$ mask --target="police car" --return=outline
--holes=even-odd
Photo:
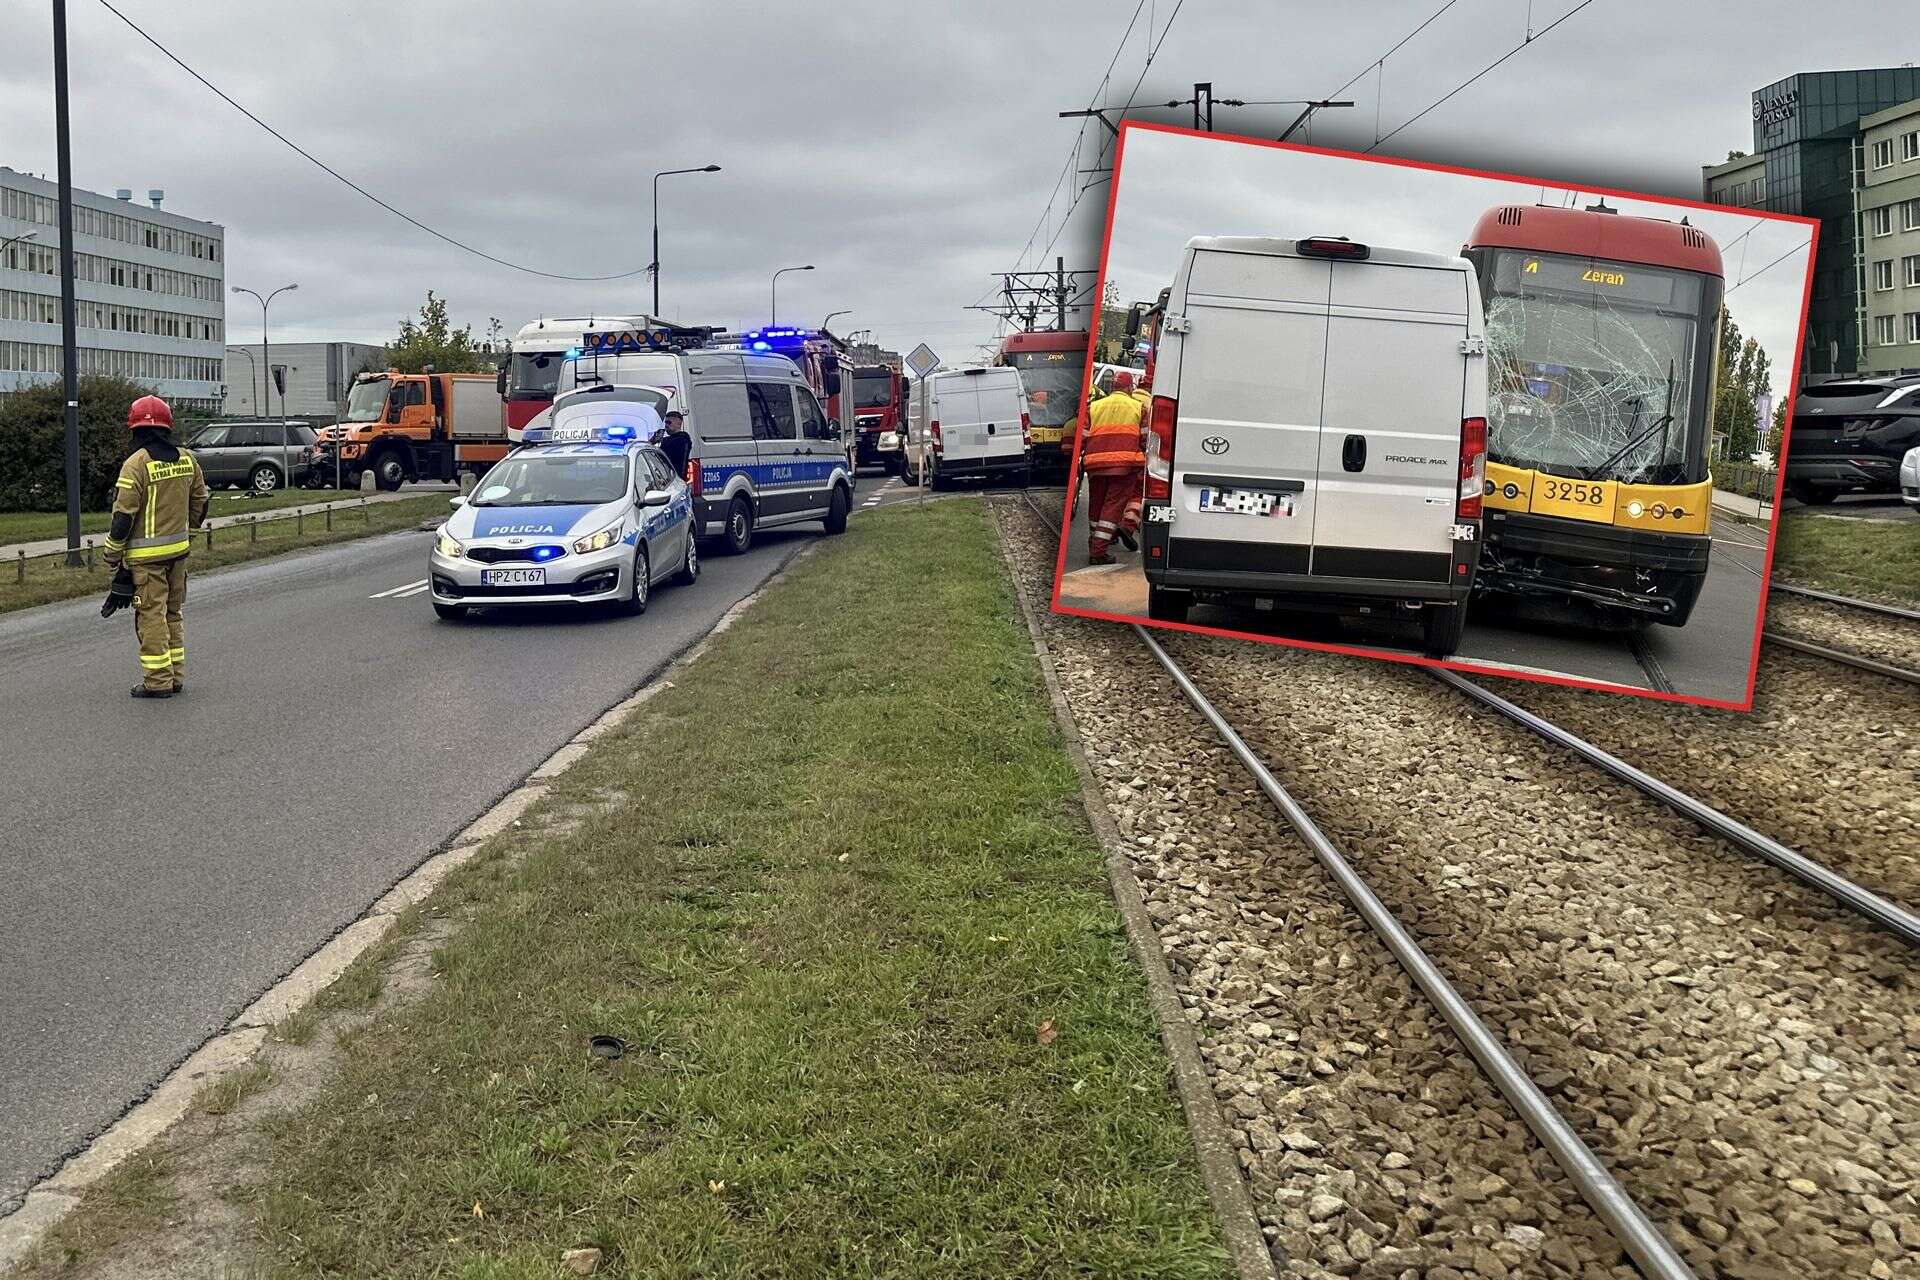
[[[700,572],[691,493],[661,452],[646,442],[662,427],[657,409],[639,400],[604,400],[555,416],[550,424],[527,429],[523,445],[489,470],[469,498],[455,499],[455,512],[438,533],[429,561],[430,597],[437,615],[454,620],[476,607],[611,603],[636,616],[646,609],[652,587],[666,578],[691,584]]]

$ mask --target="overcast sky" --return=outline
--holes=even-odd
[[[682,321],[746,326],[766,320],[769,275],[780,265],[817,266],[781,279],[781,320],[812,323],[844,307],[837,331],[865,327],[901,351],[924,339],[951,361],[997,332],[993,318],[963,309],[994,287],[994,272],[1067,257],[1069,267],[1094,268],[1108,188],[1097,174],[1067,174],[1049,215],[1042,212],[1064,169],[1098,168],[1103,129],[1056,113],[1093,104],[1186,98],[1195,79],[1245,100],[1330,96],[1439,8],[1443,0],[1364,0],[1317,6],[1250,0],[992,0],[963,4],[512,3],[249,0],[115,0],[120,8],[221,88],[346,174],[423,221],[499,256],[556,273],[586,275],[631,270],[648,262],[649,180],[654,170],[718,162],[724,172],[661,180],[663,310]],[[92,190],[166,188],[168,209],[225,224],[229,281],[263,290],[299,281],[273,308],[276,337],[385,341],[432,287],[477,331],[496,315],[511,329],[540,314],[645,310],[645,278],[593,285],[541,280],[464,254],[403,223],[310,166],[162,58],[94,0],[69,0],[75,182]],[[1382,146],[1385,152],[1664,194],[1698,196],[1700,164],[1750,146],[1749,91],[1794,70],[1886,65],[1920,55],[1886,43],[1884,12],[1864,0],[1825,3],[1811,28],[1800,5],[1754,0],[1736,7],[1655,0],[1597,0]],[[1311,142],[1362,147],[1511,48],[1571,9],[1578,0],[1461,0],[1342,94],[1361,105],[1317,117]],[[0,0],[0,164],[54,173],[48,2]],[[1277,134],[1294,107],[1219,108],[1216,129]],[[232,311],[229,341],[257,340],[257,313],[247,299]],[[1184,123],[1188,108],[1134,113]]]
[[[1454,255],[1481,213],[1499,203],[1591,206],[1599,197],[1546,185],[1420,169],[1397,163],[1139,129],[1129,130],[1120,170],[1107,272],[1124,301],[1152,298],[1171,281],[1187,239],[1197,235],[1339,235],[1378,246]],[[1722,246],[1732,319],[1770,354],[1776,400],[1791,382],[1793,346],[1799,333],[1811,227],[1802,222],[1615,197],[1605,201],[1622,214],[1690,221]]]

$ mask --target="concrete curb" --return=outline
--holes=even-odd
[[[1195,1035],[1181,1005],[1168,964],[1125,849],[1125,842],[1099,789],[1036,616],[1019,587],[1018,571],[1007,543],[1000,504],[990,504],[1002,556],[1008,568],[1015,596],[1035,648],[1056,723],[1080,780],[1082,800],[1088,819],[1106,854],[1111,889],[1133,949],[1147,980],[1149,999],[1160,1028],[1209,1196],[1241,1280],[1280,1280],[1275,1258],[1265,1238],[1224,1120],[1213,1093]]]
[[[173,1069],[139,1102],[51,1175],[29,1189],[19,1208],[0,1219],[0,1275],[12,1270],[80,1201],[84,1194],[123,1161],[149,1146],[188,1113],[201,1089],[250,1063],[274,1024],[302,1008],[335,981],[359,957],[386,937],[402,911],[426,899],[456,869],[474,857],[490,838],[509,828],[546,794],[553,780],[577,763],[594,741],[616,729],[708,652],[714,638],[727,631],[796,565],[824,545],[816,540],[787,558],[766,580],[723,613],[706,632],[661,667],[642,687],[598,717],[552,754],[519,784],[379,898],[363,915],[327,941]]]

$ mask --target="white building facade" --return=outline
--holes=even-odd
[[[176,404],[218,413],[224,393],[225,322],[224,229],[220,226],[160,209],[162,192],[149,192],[151,205],[135,204],[126,192],[118,198],[74,189],[78,374],[120,376],[144,385]],[[0,394],[59,378],[62,369],[61,296],[57,183],[0,166]]]
[[[260,372],[265,366],[259,341],[246,342],[244,326],[238,334],[244,340],[227,344],[227,388],[220,413],[229,417],[294,417],[315,420],[336,418],[344,409],[355,375],[363,370],[385,370],[385,351],[381,345],[349,342],[269,342],[266,358],[273,367],[285,370],[285,395],[268,379],[265,403],[261,403],[262,387]]]

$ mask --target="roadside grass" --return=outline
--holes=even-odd
[[[171,1165],[164,1151],[156,1150],[132,1155],[88,1190],[86,1216],[70,1216],[54,1226],[17,1268],[23,1273],[60,1275],[85,1262],[109,1255],[118,1244],[162,1222],[176,1202]]]
[[[294,506],[357,500],[361,495],[355,490],[310,490],[282,491],[254,498],[246,498],[239,491],[215,490],[211,493],[210,514],[215,518],[281,509]],[[65,512],[0,512],[0,545],[64,537],[66,528]],[[110,523],[111,512],[82,512],[81,525],[83,534],[104,535]]]
[[[229,1114],[248,1098],[269,1082],[272,1072],[267,1064],[257,1060],[240,1069],[225,1074],[203,1088],[197,1093],[195,1101],[198,1108],[207,1114],[218,1116]]]
[[[1849,595],[1863,595],[1906,604],[1920,603],[1920,521],[1870,521],[1794,511],[1783,514],[1772,568],[1781,581]]]
[[[322,513],[299,520],[283,519],[214,530],[212,550],[208,550],[204,531],[195,534],[189,572],[197,574],[221,567],[417,526],[424,518],[448,513],[447,494],[437,494],[336,511],[330,533]],[[95,553],[94,567],[69,568],[58,555],[26,560],[24,582],[18,564],[0,561],[0,613],[82,596],[105,596],[113,575]]]
[[[435,950],[430,987],[340,1039],[341,1071],[309,1104],[269,1120],[268,1172],[257,1196],[265,1269],[276,1275],[552,1276],[566,1248],[602,1248],[604,1274],[642,1276],[1222,1276],[1230,1274],[1157,1031],[1064,754],[984,507],[951,501],[872,514],[796,569],[697,665],[562,778],[526,822],[457,873],[431,905],[468,923]],[[624,1057],[591,1057],[593,1035],[619,1036]]]

